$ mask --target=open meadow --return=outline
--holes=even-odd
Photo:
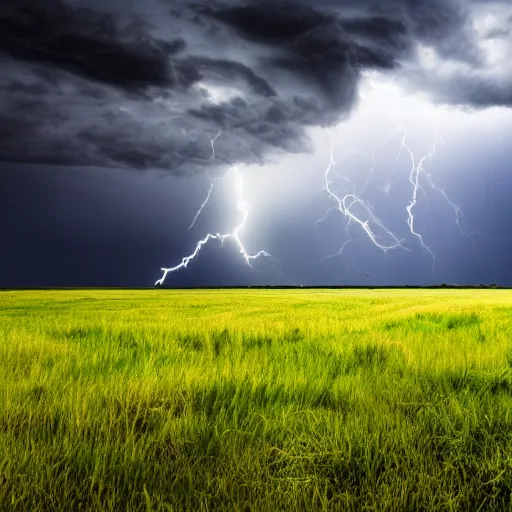
[[[154,290],[0,291],[0,511],[238,511],[242,512],[317,511],[512,511],[512,291],[501,290]]]

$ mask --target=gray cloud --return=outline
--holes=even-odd
[[[328,126],[346,117],[357,102],[357,88],[363,72],[371,69],[393,74],[405,84],[426,90],[437,100],[480,107],[512,104],[510,81],[495,81],[472,23],[473,7],[483,3],[456,0],[393,0],[377,2],[366,0],[329,0],[221,1],[149,0],[134,6],[124,1],[4,0],[0,8],[0,160],[6,161],[141,168],[159,167],[175,173],[187,173],[223,163],[261,163],[281,152],[300,152],[309,148],[305,130],[309,126]],[[453,67],[442,75],[423,67],[418,58],[419,44],[433,49],[439,60]],[[217,159],[212,160],[210,141],[220,129],[224,135],[216,141]]]

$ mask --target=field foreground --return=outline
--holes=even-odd
[[[0,292],[0,511],[253,511],[262,512],[327,510],[424,511],[475,511],[512,510],[512,292],[501,290],[351,290],[101,291],[36,291]]]

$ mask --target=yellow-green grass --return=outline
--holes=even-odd
[[[512,468],[512,292],[500,290],[372,290],[92,291],[0,291],[0,511],[286,511],[315,510],[436,511],[511,510]]]

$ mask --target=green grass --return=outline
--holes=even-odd
[[[361,290],[103,291],[25,291],[0,293],[0,511],[8,511],[290,511],[329,510],[420,511],[475,511],[512,510],[512,293],[502,290]]]

